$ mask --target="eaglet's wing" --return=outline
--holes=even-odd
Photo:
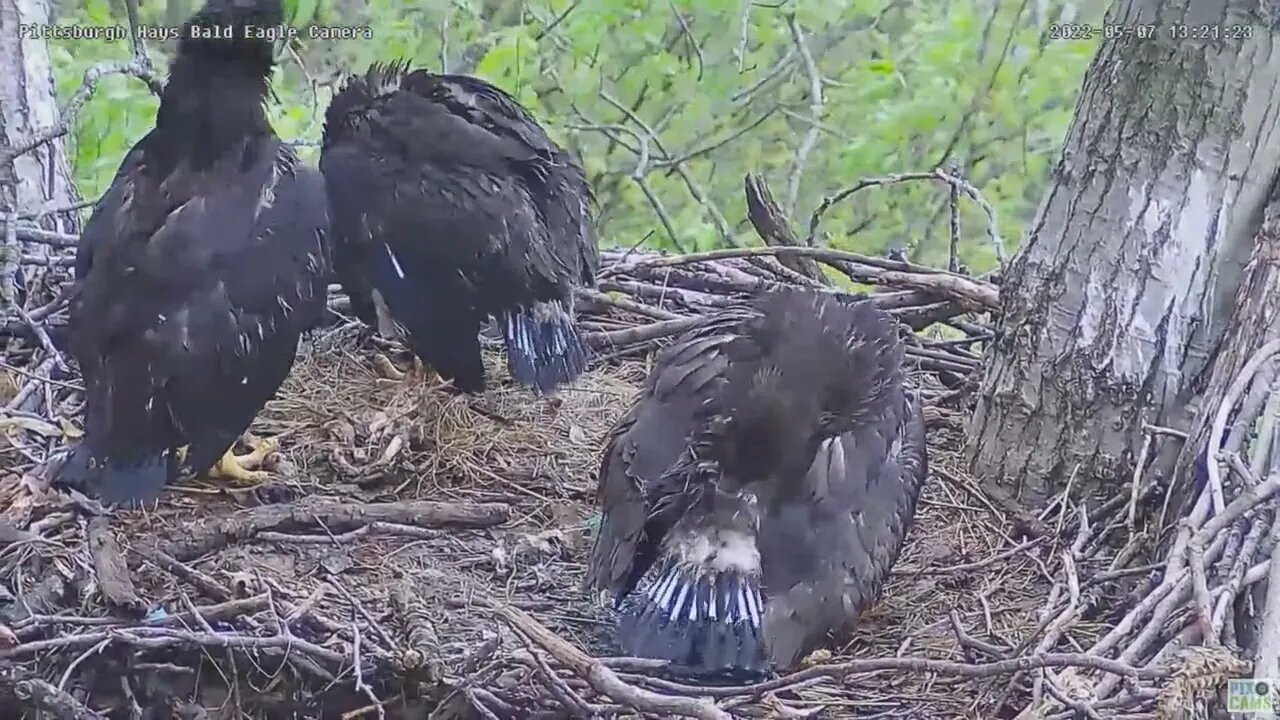
[[[402,88],[376,99],[359,121],[328,141],[320,164],[328,185],[333,217],[344,242],[367,243],[375,236],[387,243],[401,272],[410,275],[427,272],[451,282],[460,280],[483,297],[503,306],[559,297],[563,283],[580,272],[555,253],[530,187],[523,182],[521,171],[538,166],[543,154],[517,134],[499,133],[454,112],[448,104]]]
[[[138,170],[145,155],[145,149],[151,141],[151,133],[148,133],[127,153],[113,178],[112,183],[96,205],[95,213],[86,224],[77,243],[74,267],[74,279],[78,281],[83,279],[92,267],[95,250],[115,235],[115,223],[109,220],[107,214],[117,211],[122,207],[132,185],[131,178]]]
[[[274,391],[293,360],[299,332],[313,324],[323,304],[327,258],[323,235],[327,221],[319,175],[303,172],[294,155],[273,138],[257,138],[241,152],[200,173],[182,165],[157,187],[141,171],[146,158],[127,174],[125,187],[107,192],[119,204],[101,203],[85,231],[94,239],[86,271],[72,305],[70,334],[72,351],[83,370],[92,401],[86,430],[114,455],[148,456],[202,440],[196,433],[224,434],[229,445]],[[225,446],[207,450],[215,459]]]
[[[610,433],[602,460],[597,497],[603,515],[589,565],[587,583],[595,588],[611,590],[618,599],[632,590],[657,557],[665,534],[673,527],[686,509],[685,477],[668,471],[683,459],[704,400],[715,392],[729,367],[725,346],[735,338],[728,316],[717,316],[667,349],[660,356],[643,393]]]
[[[512,97],[500,89],[476,78],[462,75],[432,75],[429,92],[457,115],[499,137],[515,138],[533,154],[523,160],[523,179],[532,190],[532,198],[543,215],[555,256],[571,266],[576,261],[581,271],[581,283],[592,286],[599,263],[599,252],[591,208],[596,200],[582,167],[551,139],[533,116]]]
[[[765,625],[775,660],[792,662],[809,650],[822,636],[854,619],[876,597],[905,539],[908,524],[927,474],[924,428],[918,401],[909,399],[898,389],[893,400],[894,411],[877,424],[863,426],[823,442],[804,481],[804,494],[762,516],[758,543],[770,598]]]

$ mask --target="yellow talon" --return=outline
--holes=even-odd
[[[378,375],[385,378],[393,380],[404,380],[406,376],[405,372],[398,369],[386,355],[379,353],[373,357],[373,366]]]
[[[278,450],[278,442],[271,438],[260,440],[246,433],[243,441],[253,449],[250,453],[243,455],[236,455],[233,449],[228,449],[207,474],[212,479],[219,479],[246,486],[258,484],[268,479],[269,475],[266,471],[256,470],[270,455]]]
[[[411,364],[407,370],[402,370],[384,354],[379,353],[374,356],[373,365],[376,372],[381,377],[397,381],[403,381],[413,384],[420,384],[431,385],[440,382],[438,374],[432,369],[426,366],[417,356],[413,356]]]

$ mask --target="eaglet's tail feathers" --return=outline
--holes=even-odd
[[[624,654],[667,660],[685,673],[706,676],[735,677],[752,676],[768,669],[769,661],[763,626],[765,600],[760,586],[759,557],[753,536],[747,533],[705,530],[682,543],[684,550],[669,554],[638,592],[625,598],[618,627],[618,639]]]
[[[571,315],[559,300],[547,303],[536,303],[530,308],[508,313],[502,323],[511,375],[517,382],[533,388],[541,394],[549,393],[561,385],[571,382],[583,373],[587,364],[587,352],[579,336]]]
[[[88,441],[83,441],[74,447],[61,466],[56,469],[55,484],[76,489],[96,497],[106,504],[149,501],[160,495],[166,485],[181,474],[180,464],[173,453],[160,453],[126,461],[102,456],[93,450]]]

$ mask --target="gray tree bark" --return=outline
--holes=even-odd
[[[20,147],[31,138],[58,124],[60,117],[54,91],[53,72],[45,39],[26,37],[20,30],[20,26],[49,23],[49,6],[46,0],[0,0],[0,148]],[[79,201],[64,147],[65,136],[45,144],[14,159],[10,167],[0,167],[0,212],[38,213],[46,209],[67,207]],[[45,229],[78,234],[80,221],[75,213],[60,213],[41,218],[40,223]]]
[[[988,361],[967,454],[974,474],[1007,482],[1031,502],[1040,502],[1076,474],[1081,482],[1127,476],[1144,435],[1144,423],[1189,429],[1234,306],[1235,296],[1280,163],[1280,62],[1275,24],[1258,0],[1118,0],[1107,14],[1107,25],[1134,31],[1103,42],[1089,69],[1055,177],[1022,250],[1006,271],[1001,328]],[[1158,461],[1156,471],[1170,471],[1176,447]]]

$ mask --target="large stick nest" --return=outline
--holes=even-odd
[[[252,429],[281,442],[270,484],[234,491],[192,482],[167,492],[153,508],[105,513],[91,500],[46,488],[37,469],[54,449],[76,436],[77,378],[56,373],[55,347],[41,332],[11,343],[4,465],[18,470],[0,479],[0,706],[43,709],[59,717],[653,717],[975,717],[1049,701],[1041,717],[1070,717],[1194,700],[1242,668],[1231,654],[1211,649],[1161,665],[1107,652],[1084,653],[1123,617],[1124,572],[1106,535],[1124,524],[1125,496],[1079,512],[1034,514],[964,474],[960,454],[977,359],[997,293],[989,282],[897,262],[809,248],[776,247],[693,258],[608,251],[600,291],[584,293],[579,306],[597,362],[583,379],[554,398],[537,398],[508,381],[498,352],[489,357],[492,390],[474,400],[387,375],[385,362],[350,323],[329,328],[304,344],[292,375]],[[915,331],[946,323],[950,334],[904,332],[914,380],[926,401],[932,471],[904,552],[879,603],[796,673],[753,685],[696,687],[670,677],[656,663],[613,656],[610,609],[580,588],[593,526],[595,479],[602,438],[647,375],[653,352],[699,314],[776,284],[827,285],[815,259],[856,281],[882,286],[871,298]],[[1122,692],[1089,705],[1086,678],[1124,678]],[[1233,593],[1259,580],[1241,571]]]

